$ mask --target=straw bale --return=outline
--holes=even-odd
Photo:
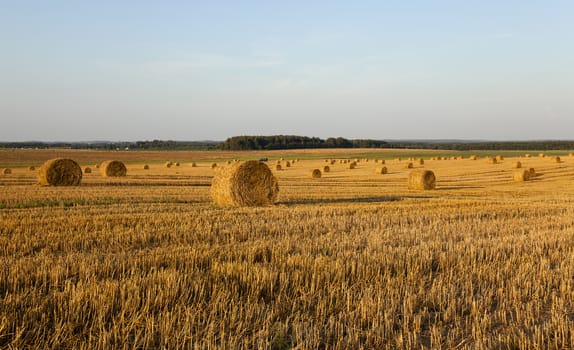
[[[419,190],[431,190],[435,188],[436,184],[436,178],[434,172],[429,170],[414,170],[409,174],[408,185],[408,189]]]
[[[253,160],[234,164],[217,172],[212,182],[211,189],[211,195],[215,204],[223,206],[260,206],[271,205],[276,201],[279,190],[278,182],[267,165],[262,162]]]
[[[123,162],[116,160],[109,160],[101,163],[100,170],[102,176],[107,177],[121,177],[126,176],[127,172],[127,168]]]
[[[80,185],[82,178],[82,169],[76,162],[70,159],[58,158],[46,161],[40,168],[38,172],[38,180],[40,185],[47,186],[75,186]]]

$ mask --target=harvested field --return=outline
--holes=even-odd
[[[495,165],[472,160],[465,154],[424,151],[323,150],[283,152],[116,152],[61,150],[15,150],[5,154],[0,167],[13,169],[9,176],[0,176],[0,348],[334,348],[400,349],[425,348],[490,349],[494,348],[555,349],[574,348],[574,161],[564,153],[544,151],[547,156],[562,156],[561,164],[542,157],[518,158],[526,152],[500,153],[505,161]],[[265,156],[273,168],[276,159],[300,158],[288,171],[272,171],[281,186],[276,205],[267,207],[218,207],[211,202],[210,183],[217,174],[210,166],[217,162],[223,170],[229,159],[258,159]],[[38,187],[35,173],[27,169],[55,156],[74,159],[84,168],[108,159],[122,159],[127,168],[127,177],[101,177],[97,171],[84,174],[80,187]],[[406,186],[410,172],[398,158],[425,158],[424,169],[432,169],[437,178],[434,191],[411,191]],[[312,170],[324,168],[326,159],[357,159],[384,159],[388,174],[376,173],[382,163],[361,161],[354,171],[338,161],[319,181],[308,176]],[[537,175],[526,182],[513,182],[513,164],[520,160],[523,169],[535,168]],[[164,168],[165,158],[182,163],[180,167]],[[483,158],[496,154],[473,152]],[[465,159],[449,160],[463,155]]]

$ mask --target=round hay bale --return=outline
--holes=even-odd
[[[8,175],[12,173],[12,170],[9,168],[4,168],[3,170],[2,168],[1,174],[6,175]]]
[[[497,164],[497,160],[496,158],[488,157],[487,159],[487,163],[490,164]]]
[[[354,169],[356,168],[356,164],[355,162],[351,162],[350,164],[349,162],[348,169]]]
[[[501,155],[497,155],[496,157],[497,161],[503,161],[504,159],[505,158]]]
[[[529,158],[532,156],[529,154],[525,154],[524,156],[525,158]]]
[[[173,164],[172,162],[167,162],[164,164],[166,168],[171,168]]]
[[[96,163],[94,166],[95,169],[99,169],[100,167],[100,163]]]
[[[282,170],[282,168],[281,164],[276,164],[275,166],[275,170],[280,171]]]
[[[323,169],[323,173],[327,173],[330,172],[330,167],[328,166],[324,166]]]
[[[212,163],[211,166],[212,169],[214,169],[218,167],[218,164],[216,163]]]
[[[76,162],[70,159],[58,158],[46,161],[40,168],[38,172],[38,180],[40,185],[47,186],[76,186],[80,184],[82,179],[82,169]]]
[[[537,174],[536,173],[535,168],[529,168],[529,174],[530,178],[536,177]]]
[[[401,161],[401,158],[399,157],[395,159],[397,160],[395,161]]]
[[[223,206],[261,206],[273,204],[276,200],[279,190],[278,182],[267,165],[262,162],[252,160],[234,164],[216,173],[211,186],[211,195],[215,204]]]
[[[520,161],[516,161],[518,162],[515,162],[513,167],[516,169],[522,168],[522,165]]]
[[[286,162],[284,164],[286,168],[290,167],[291,165],[292,164],[288,161],[284,161]]]
[[[324,162],[326,163],[330,163],[330,160],[329,159],[325,159]]]
[[[334,159],[330,161],[330,165],[335,165],[336,163],[336,159],[335,161]]]
[[[89,167],[85,167],[84,169],[84,173],[87,174],[88,174],[92,173],[92,169]]]
[[[100,171],[102,176],[107,177],[122,177],[127,175],[127,169],[123,162],[115,160],[109,160],[101,163]]]
[[[310,174],[311,178],[321,178],[322,173],[321,172],[319,169],[313,169]]]
[[[539,155],[538,156],[542,158],[546,157],[545,156],[545,154],[543,153],[539,153]]]
[[[404,165],[405,169],[412,169],[414,167],[412,162],[410,162]]]
[[[442,160],[448,160],[448,159],[445,155],[444,157],[443,155]]]
[[[376,169],[375,173],[378,174],[387,174],[388,171],[386,167],[382,166],[384,167],[380,167]]]
[[[197,167],[197,163],[193,162],[191,163],[191,167]]]
[[[144,170],[149,170],[149,165],[145,164],[143,167]]]
[[[569,157],[574,157],[574,153],[569,153]]]
[[[468,158],[471,160],[476,161],[478,158],[478,156],[474,155],[472,155]]]
[[[36,170],[34,166],[30,166],[28,169],[30,170],[28,171],[35,171]]]
[[[419,159],[419,161],[418,159],[419,165],[424,165],[424,160],[423,159]]]
[[[408,185],[408,189],[419,190],[431,190],[435,188],[436,184],[436,178],[434,172],[429,170],[414,170],[409,174]]]
[[[553,158],[553,162],[556,163],[561,163],[561,158],[558,156],[554,157]]]
[[[180,165],[179,161],[178,163],[177,161],[174,165],[177,167],[181,166]]]
[[[384,160],[380,160],[381,165],[382,164],[386,164],[386,161]]]
[[[519,182],[528,181],[530,178],[530,174],[529,170],[524,169],[519,171],[514,172],[513,176],[513,180],[517,182]]]

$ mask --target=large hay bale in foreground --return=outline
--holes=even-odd
[[[101,163],[100,168],[101,175],[105,177],[122,177],[127,175],[127,169],[123,162],[115,160],[109,160]]]
[[[279,189],[277,180],[269,168],[266,164],[258,161],[253,160],[251,161],[241,162],[225,168],[215,174],[211,187],[211,195],[215,204],[226,206],[261,206],[273,204],[276,200]]]
[[[431,190],[435,188],[436,184],[436,178],[434,172],[429,170],[416,170],[409,173],[408,186],[409,189],[418,190]]]
[[[528,181],[530,178],[530,174],[529,170],[523,169],[525,170],[522,170],[514,172],[513,176],[513,180],[517,182]]]
[[[57,158],[46,161],[41,167],[38,172],[38,180],[40,185],[47,186],[76,186],[80,184],[82,179],[82,169],[74,160],[61,158]]]
[[[5,168],[1,170],[1,174],[6,175],[8,175],[12,173],[12,170],[9,168]]]
[[[310,174],[310,177],[313,178],[321,178],[322,174],[320,170],[318,169],[313,169]]]

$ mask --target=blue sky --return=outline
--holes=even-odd
[[[574,1],[436,1],[430,0],[342,1],[0,1],[0,141],[44,140],[49,141],[178,139],[183,140],[221,140],[234,135],[296,134],[309,136],[390,139],[412,138],[435,139],[439,138],[513,140],[536,139],[574,139]]]

